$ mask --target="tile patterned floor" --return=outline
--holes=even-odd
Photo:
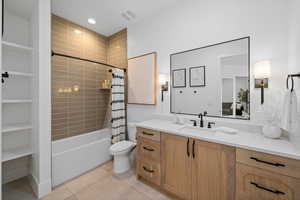
[[[135,175],[133,171],[127,173],[119,176],[114,175],[112,171],[112,161],[105,164],[81,176],[54,189],[52,193],[43,198],[42,200],[170,200],[171,198],[165,195],[141,182],[137,180]],[[18,198],[15,194],[15,197],[11,198],[6,197],[2,200],[37,200],[34,198]],[[30,193],[30,187],[26,191]]]

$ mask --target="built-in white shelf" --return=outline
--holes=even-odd
[[[22,123],[20,124],[15,124],[7,125],[3,125],[2,129],[2,133],[14,132],[19,131],[28,130],[32,129],[32,125],[30,124],[26,124]]]
[[[15,103],[32,103],[32,100],[28,99],[13,99],[9,100],[2,100],[3,105],[4,104]]]
[[[34,49],[31,47],[27,46],[14,43],[5,41],[2,41],[2,45],[9,47],[11,47],[19,49],[28,51],[32,51]]]
[[[8,72],[9,75],[20,76],[28,77],[32,77],[34,75],[32,73],[28,73],[13,71],[3,71],[3,73],[6,72]]]
[[[5,150],[3,150],[2,155],[2,162],[6,162],[7,161],[12,160],[23,157],[28,156],[33,154],[31,153],[33,153],[31,148],[27,146],[25,147],[21,147]]]

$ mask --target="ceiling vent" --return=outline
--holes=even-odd
[[[121,15],[125,20],[130,21],[134,20],[136,17],[136,15],[131,11],[127,10],[127,11],[121,13]]]

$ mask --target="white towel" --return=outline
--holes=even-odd
[[[298,104],[297,97],[295,91],[291,92],[292,91],[287,91],[285,94],[284,98],[282,111],[281,118],[281,128],[289,132],[290,132],[293,127],[294,124],[298,122]]]
[[[285,130],[289,133],[289,138],[291,142],[292,143],[298,148],[300,149],[300,121],[298,109],[298,103],[297,96],[295,91],[291,92],[292,91],[287,91],[285,95],[283,105],[281,119],[281,128]]]

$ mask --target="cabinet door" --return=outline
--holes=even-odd
[[[161,153],[162,173],[162,186],[164,189],[182,199],[188,200],[191,199],[191,147],[191,139],[184,137],[166,134],[161,134],[161,149],[162,155]]]
[[[235,199],[235,148],[213,143],[205,142],[197,140],[194,140],[192,146],[192,154],[193,159],[192,170],[193,200],[231,200]]]
[[[237,166],[237,181],[236,185],[237,195],[237,200],[300,200],[300,180],[295,178],[290,177],[274,173],[275,172],[268,171],[238,163]]]

